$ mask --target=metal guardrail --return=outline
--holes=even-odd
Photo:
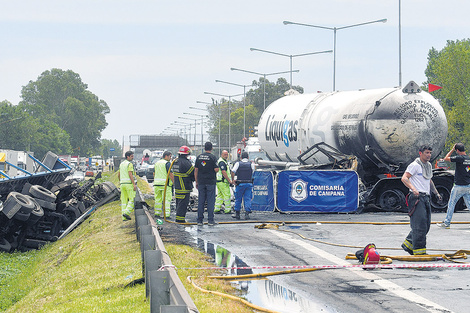
[[[135,218],[137,239],[140,243],[143,263],[142,271],[145,278],[146,290],[146,295],[150,300],[150,304],[151,312],[170,313],[192,313],[199,312],[196,306],[187,292],[178,275],[165,248],[158,231],[158,226],[155,222],[145,203],[141,199],[139,190],[136,197]]]

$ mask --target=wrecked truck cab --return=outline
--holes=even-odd
[[[76,223],[78,219],[84,219],[91,210],[101,205],[119,197],[119,190],[110,182],[94,184],[101,177],[101,173],[81,184],[74,180],[64,180],[69,175],[71,168],[50,151],[41,162],[30,155],[36,164],[35,170],[22,171],[22,175],[11,177],[7,175],[0,181],[0,251],[8,252],[17,250],[22,251],[40,248],[48,242],[54,242],[63,234],[70,231],[70,227]]]

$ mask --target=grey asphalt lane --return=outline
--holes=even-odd
[[[347,253],[353,253],[370,243],[374,243],[381,255],[394,256],[404,256],[409,255],[399,248],[410,229],[409,224],[389,225],[353,224],[363,222],[406,223],[410,220],[405,213],[322,214],[284,214],[268,212],[254,212],[249,223],[223,224],[234,221],[228,214],[217,214],[216,219],[220,224],[213,226],[179,226],[178,229],[185,232],[191,240],[208,243],[225,248],[249,266],[285,266],[358,264],[356,260],[344,260]],[[311,272],[276,276],[271,276],[269,280],[290,290],[310,303],[303,308],[299,306],[293,312],[310,312],[314,311],[333,312],[467,312],[470,304],[470,273],[466,267],[458,268],[436,268],[404,269],[400,268],[368,270],[346,268],[328,269]],[[465,224],[452,224],[450,229],[443,229],[432,224],[427,237],[428,254],[450,253],[459,250],[470,250],[470,222]],[[288,221],[295,222],[279,226],[281,231],[268,229],[258,229],[253,226],[269,221]],[[455,213],[453,222],[463,222],[470,221],[470,214],[465,211]],[[446,213],[433,213],[432,218],[433,223],[443,221]],[[197,213],[189,212],[186,219],[190,222],[195,221]],[[441,261],[432,261],[425,264],[449,265],[454,263]],[[392,264],[397,265],[410,262],[394,260]],[[312,241],[301,238],[299,234],[321,242]],[[296,224],[302,221],[315,221],[311,224]],[[336,224],[327,222],[346,222],[352,224]],[[260,293],[259,297],[270,297]],[[276,301],[271,301],[274,307]],[[345,245],[353,247],[337,246]]]

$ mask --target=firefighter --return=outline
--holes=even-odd
[[[181,146],[178,152],[178,158],[174,161],[173,165],[174,185],[175,189],[176,207],[176,217],[175,221],[179,223],[186,223],[185,218],[186,213],[190,198],[190,193],[193,188],[193,182],[195,181],[194,172],[194,167],[191,162],[187,157],[191,152],[190,148],[186,146]]]
[[[170,167],[170,161],[172,155],[170,151],[165,151],[163,154],[161,159],[155,164],[154,171],[154,181],[155,207],[155,216],[159,218],[162,214],[163,196],[166,184],[165,205],[165,217],[170,217],[170,208],[172,197],[172,188],[174,181],[174,177],[172,172],[168,174]],[[167,174],[169,178],[167,183]]]
[[[230,185],[234,183],[232,181],[229,177],[228,173],[230,173],[228,161],[227,162],[228,156],[228,151],[223,150],[217,164],[218,164],[220,170],[216,173],[217,183],[216,182],[217,190],[217,194],[214,213],[220,213],[222,205],[223,203],[225,208],[224,213],[229,214],[231,211],[231,200]]]
[[[126,160],[122,161],[119,168],[118,177],[120,181],[121,197],[121,209],[122,217],[123,221],[131,220],[130,214],[134,211],[134,199],[136,194],[137,186],[135,179],[135,173],[134,166],[132,162],[134,158],[134,153],[131,151],[126,151],[125,156]]]
[[[409,193],[407,197],[408,209],[408,214],[410,217],[410,224],[411,230],[401,246],[403,250],[412,255],[422,255],[426,254],[426,236],[430,228],[431,220],[431,198],[430,193],[433,192],[440,201],[442,198],[431,179],[433,175],[432,168],[430,162],[432,151],[432,147],[423,144],[419,149],[419,157],[409,164],[404,173],[401,180],[405,186],[409,188]]]

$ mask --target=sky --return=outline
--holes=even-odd
[[[182,113],[205,114],[189,107],[205,108],[196,101],[211,102],[211,96],[203,92],[231,95],[243,93],[243,87],[215,82],[221,80],[240,85],[249,85],[260,76],[237,71],[230,71],[232,67],[260,73],[272,73],[290,70],[290,58],[249,49],[255,48],[288,55],[295,55],[334,49],[333,30],[283,24],[284,20],[326,27],[341,27],[387,18],[387,23],[376,23],[337,30],[336,47],[336,90],[351,90],[399,86],[399,0],[296,0],[290,1],[268,0],[249,1],[139,0],[84,0],[80,1],[52,0],[0,0],[0,101],[5,100],[17,105],[21,99],[21,89],[31,81],[35,81],[44,71],[56,68],[77,72],[90,91],[108,104],[111,113],[106,116],[108,124],[101,137],[126,144],[131,135],[148,135],[159,134],[173,122],[189,116]],[[470,2],[461,0],[401,0],[401,56],[402,87],[411,80],[421,85],[426,80],[425,73],[428,53],[431,48],[442,49],[448,40],[462,40],[470,37]],[[292,84],[303,86],[305,93],[328,92],[333,91],[333,53],[293,57],[292,69],[300,71],[292,75]],[[290,75],[268,76],[270,82],[284,76],[290,82]]]

